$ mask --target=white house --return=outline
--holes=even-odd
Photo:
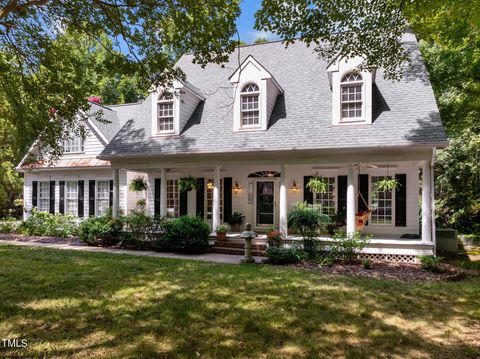
[[[412,257],[417,254],[433,254],[435,243],[432,169],[436,149],[446,146],[447,142],[432,89],[413,34],[406,34],[402,40],[412,56],[401,81],[393,82],[383,79],[383,70],[358,71],[359,59],[337,59],[328,65],[303,43],[295,43],[286,48],[279,42],[245,46],[233,53],[225,66],[211,64],[204,68],[192,63],[193,55],[182,55],[177,65],[186,73],[186,81],[175,81],[173,89],[156,89],[141,103],[103,107],[103,111],[110,124],[87,121],[92,131],[84,143],[67,145],[65,154],[54,167],[41,168],[25,173],[25,209],[28,213],[32,206],[53,212],[71,212],[80,216],[99,215],[110,205],[115,213],[133,210],[139,195],[128,191],[128,182],[139,173],[148,179],[147,213],[177,217],[184,214],[201,216],[215,228],[229,218],[233,211],[241,212],[257,231],[275,224],[287,234],[287,213],[297,201],[320,204],[324,212],[330,215],[343,210],[346,214],[346,231],[355,231],[355,213],[368,208],[373,210],[363,232],[372,234],[373,238],[365,253]],[[327,193],[312,193],[304,186],[314,174],[326,178],[330,186]],[[401,184],[395,191],[379,192],[373,183],[386,176],[395,177]],[[178,193],[178,179],[187,176],[198,177],[198,189],[186,193]],[[418,235],[417,239],[400,238],[404,235]],[[419,217],[419,199],[423,208]]]

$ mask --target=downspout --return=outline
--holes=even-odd
[[[435,182],[434,178],[435,178],[434,168],[437,150],[434,146],[432,150],[431,172],[432,173],[431,178],[431,214],[432,212],[431,218],[432,222],[431,226],[432,230],[432,241],[434,246],[433,249],[434,251],[434,255],[436,255],[436,235],[435,214],[435,189],[434,184],[435,186]]]

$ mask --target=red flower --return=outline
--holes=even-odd
[[[103,101],[102,97],[98,96],[90,96],[88,99],[89,102],[97,103],[99,104],[103,103]]]

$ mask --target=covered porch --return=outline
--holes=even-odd
[[[288,229],[288,212],[293,209],[296,202],[306,202],[320,205],[329,216],[341,211],[345,213],[345,230],[352,234],[356,229],[355,215],[364,208],[372,208],[372,213],[362,232],[374,236],[365,252],[400,254],[433,254],[435,240],[433,219],[432,164],[432,148],[426,148],[422,150],[405,148],[400,151],[371,149],[352,153],[345,150],[297,153],[293,151],[282,153],[241,153],[225,157],[225,154],[162,158],[117,160],[112,162],[114,177],[114,213],[118,213],[118,186],[115,181],[120,168],[138,172],[148,178],[149,188],[146,194],[148,214],[175,217],[183,215],[200,216],[211,226],[212,235],[221,224],[228,224],[233,212],[240,212],[260,235],[273,225],[279,228],[287,242],[295,243],[300,238]],[[373,185],[376,179],[385,176],[402,178],[401,188],[388,193],[376,194]],[[310,193],[305,186],[305,181],[315,174],[329,180],[329,190],[322,194]],[[196,189],[185,193],[178,192],[178,180],[191,175],[199,181]],[[240,233],[233,233],[229,227],[228,240],[236,240]],[[326,235],[318,238],[327,245],[330,238]],[[421,197],[421,216],[419,216],[419,201]],[[401,238],[405,235],[409,237],[414,239]],[[133,209],[126,207],[127,212]]]

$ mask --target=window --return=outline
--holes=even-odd
[[[363,86],[362,76],[358,73],[350,72],[343,77],[341,83],[341,116],[342,120],[360,120],[362,117],[362,84]]]
[[[244,86],[241,93],[241,101],[240,105],[241,115],[241,127],[254,127],[259,126],[259,94],[260,94],[258,86],[253,83],[251,83]]]
[[[49,212],[50,198],[50,183],[48,182],[40,182],[39,185],[39,193],[38,210],[42,212]]]
[[[174,102],[172,98],[168,98],[166,95],[162,95],[159,99],[157,105],[157,112],[158,122],[157,133],[169,133],[174,131]]]
[[[375,184],[383,178],[379,176],[372,176],[372,185],[371,206],[372,212],[371,219],[371,223],[376,224],[392,224],[392,201],[393,191],[379,191]]]
[[[167,212],[169,217],[174,218],[178,218],[179,216],[179,200],[178,181],[177,179],[173,180],[174,179],[169,179],[171,180],[167,180]]]
[[[66,213],[71,213],[69,214],[77,215],[78,211],[78,183],[74,181],[70,182],[66,182],[66,195],[65,199],[66,203]]]
[[[108,213],[110,198],[110,182],[107,180],[103,181],[97,181],[97,215],[100,216],[104,215]]]
[[[64,141],[64,153],[80,153],[84,152],[84,141],[82,137],[78,135],[73,135],[73,137],[68,139]]]
[[[331,217],[335,214],[335,177],[322,177],[328,184],[328,188],[327,192],[323,193],[314,193],[314,202],[320,207],[321,213],[327,215]]]
[[[211,220],[213,217],[213,188],[214,180],[212,179],[208,179],[207,182],[206,191],[207,201],[207,220]],[[223,220],[223,179],[220,179],[220,194],[219,192],[220,200],[220,220]]]

